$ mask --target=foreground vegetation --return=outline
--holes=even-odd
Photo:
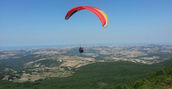
[[[172,60],[170,60],[165,62],[151,65],[143,64],[128,62],[114,62],[96,63],[81,67],[81,68],[74,70],[76,72],[73,76],[64,78],[48,78],[44,80],[40,80],[35,82],[15,83],[7,81],[0,81],[0,89],[168,89],[172,88]]]
[[[159,70],[161,71],[155,72],[146,77],[145,79],[139,80],[136,82],[135,83],[133,87],[136,89],[172,89],[172,67],[168,67],[166,68]]]

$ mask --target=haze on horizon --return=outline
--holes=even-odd
[[[172,9],[171,0],[137,0],[92,0],[50,0],[52,1],[44,0],[0,0],[0,47],[9,46],[22,46],[45,45],[52,45],[75,44],[112,43],[172,43],[172,24]],[[108,15],[109,21],[109,25],[107,28],[103,29],[99,20],[95,15],[88,11],[83,11],[79,12],[75,15],[68,21],[64,20],[65,15],[69,9],[76,6],[93,6],[102,9]]]

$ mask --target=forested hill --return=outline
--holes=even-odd
[[[172,67],[168,67],[166,68],[159,70],[161,71],[155,72],[151,74],[145,78],[141,80],[136,81],[133,87],[131,88],[136,89],[172,89]]]
[[[71,77],[61,78],[48,78],[44,80],[40,80],[35,82],[31,82],[17,83],[6,81],[0,81],[0,89],[170,89],[171,85],[172,68],[172,60],[169,60],[158,64],[154,64],[152,65],[128,62],[118,61],[120,62],[106,62],[96,63],[84,66],[79,68],[73,71],[77,71]]]

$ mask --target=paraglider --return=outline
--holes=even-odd
[[[83,10],[88,10],[95,14],[99,19],[101,22],[103,27],[107,27],[108,25],[108,20],[107,16],[103,11],[98,8],[90,6],[78,6],[76,7],[75,7],[69,10],[66,15],[65,18],[67,20],[73,15],[77,12]],[[83,53],[84,52],[84,48],[82,47],[80,47],[79,50],[80,53]]]
[[[75,7],[69,10],[65,17],[66,21],[67,20],[73,15],[77,12],[82,10],[86,10],[85,9],[90,11],[94,13],[96,15],[97,15],[101,22],[103,27],[107,27],[108,25],[108,19],[106,14],[101,10],[95,7],[87,6],[79,6]]]

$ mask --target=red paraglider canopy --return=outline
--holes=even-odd
[[[66,20],[68,20],[72,15],[81,10],[85,10],[86,9],[92,12],[97,15],[101,22],[103,27],[106,27],[108,24],[108,19],[106,14],[101,10],[95,7],[87,6],[77,6],[79,7],[75,7],[69,10],[65,17]]]

